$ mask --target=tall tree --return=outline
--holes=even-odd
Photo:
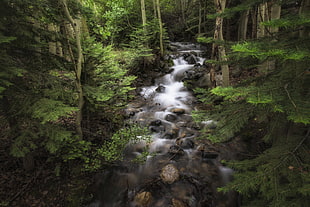
[[[244,42],[235,43],[231,47],[232,53],[238,62],[246,61],[247,70],[257,70],[261,62],[268,60],[276,60],[275,67],[267,73],[262,73],[232,87],[218,87],[212,90],[212,95],[206,93],[214,102],[214,95],[222,97],[224,101],[215,108],[210,118],[218,121],[217,129],[208,138],[214,141],[228,140],[234,137],[238,137],[245,140],[260,142],[259,148],[243,160],[230,162],[229,166],[235,169],[234,180],[221,190],[235,190],[243,195],[242,203],[246,206],[306,206],[309,201],[309,158],[308,153],[310,145],[309,140],[310,133],[309,82],[309,73],[308,69],[310,53],[309,17],[309,0],[303,0],[299,8],[291,8],[290,1],[281,1],[281,18],[277,18],[280,10],[276,5],[274,18],[261,17],[270,13],[266,11],[275,1],[268,1],[261,4],[261,1],[253,1],[250,10],[260,8],[261,20],[252,21],[250,27],[255,27],[259,21],[259,30],[256,34],[261,38],[255,37]],[[240,3],[229,11],[245,11],[244,3]]]
[[[158,19],[159,25],[159,30],[160,34],[159,38],[160,44],[160,55],[163,56],[164,54],[163,35],[164,37],[163,25],[161,16],[160,1],[158,0],[156,0],[157,10]]]
[[[229,86],[229,68],[227,64],[227,60],[225,48],[224,46],[218,43],[218,42],[222,42],[222,44],[224,40],[223,35],[223,19],[224,18],[219,15],[224,12],[226,4],[226,0],[215,0],[214,3],[216,7],[216,11],[218,15],[216,18],[215,24],[214,37],[213,37],[215,42],[214,42],[212,46],[212,50],[211,59],[216,60],[222,62],[220,65],[223,78],[223,86]],[[215,64],[212,64],[210,72],[210,80],[213,86],[216,86],[215,76],[216,66]]]
[[[146,17],[145,2],[144,0],[141,0],[141,10],[142,22],[143,28],[146,32],[146,25],[147,21]]]
[[[82,26],[81,16],[78,12],[77,18],[73,19],[72,15],[70,13],[69,8],[68,10],[67,0],[61,0],[58,2],[62,5],[63,11],[72,28],[73,28],[75,41],[76,41],[76,49],[77,47],[76,55],[71,58],[73,58],[72,60],[74,64],[75,72],[75,76],[76,78],[75,83],[77,91],[78,97],[78,109],[76,119],[76,127],[77,133],[82,140],[83,136],[82,127],[81,125],[83,117],[84,96],[82,83],[81,82],[82,67],[83,55],[81,40],[82,36],[81,34]],[[78,1],[80,4],[79,0]]]

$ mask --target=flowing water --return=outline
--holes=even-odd
[[[149,128],[152,137],[150,143],[144,142],[128,146],[125,153],[125,161],[118,166],[106,172],[101,175],[98,193],[98,202],[91,204],[90,206],[118,207],[127,206],[181,207],[236,206],[230,197],[216,193],[216,188],[228,182],[232,174],[232,170],[220,165],[218,159],[218,154],[213,152],[211,148],[206,149],[206,145],[201,144],[194,138],[198,135],[197,125],[192,121],[191,112],[196,101],[192,94],[184,85],[182,81],[193,67],[202,67],[204,60],[201,49],[197,44],[183,43],[175,43],[171,45],[177,48],[177,52],[170,56],[174,64],[171,68],[171,72],[156,79],[154,85],[141,88],[139,101],[129,104],[127,111],[131,116],[130,121]],[[145,164],[137,164],[127,161],[139,155],[146,149],[150,152]],[[201,124],[208,125],[216,124],[211,120],[207,120]]]

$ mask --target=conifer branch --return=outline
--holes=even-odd
[[[288,90],[287,89],[288,84],[287,83],[284,87],[285,90],[288,96],[288,97],[295,109],[297,108],[296,104],[295,104],[290,95]]]
[[[294,149],[294,150],[288,153],[289,154],[290,154],[294,155],[295,153],[304,142],[309,136],[310,132],[310,128],[308,128],[308,130],[305,136],[297,145]],[[289,158],[289,155],[287,155],[287,156],[283,158],[279,164],[274,168],[274,170],[281,166],[281,164]]]
[[[301,141],[295,148],[292,152],[293,153],[295,153],[298,149],[309,136],[310,132],[310,128],[308,128],[308,130],[305,136]]]

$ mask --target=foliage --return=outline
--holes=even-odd
[[[202,102],[213,105],[212,110],[206,112],[202,111],[196,112],[194,119],[200,122],[206,120],[213,120],[217,122],[217,128],[207,134],[207,138],[215,142],[227,141],[237,136],[246,139],[250,142],[260,139],[264,142],[264,152],[253,155],[242,161],[231,161],[226,164],[235,170],[234,180],[219,190],[227,192],[233,189],[243,195],[243,206],[306,206],[309,201],[309,158],[308,154],[309,148],[309,133],[310,115],[309,100],[310,96],[309,89],[309,72],[308,68],[309,60],[309,33],[300,31],[309,31],[309,17],[301,15],[293,15],[291,11],[284,10],[281,19],[263,22],[262,25],[280,28],[279,32],[259,39],[253,39],[242,42],[237,42],[230,47],[231,51],[230,55],[232,64],[238,66],[242,63],[243,68],[252,68],[267,69],[262,72],[257,76],[230,87],[218,87],[211,90],[199,89],[195,90]],[[245,1],[230,9],[225,10],[224,17],[233,17],[228,13],[235,14],[244,10],[253,8],[262,1]],[[245,137],[246,131],[254,131],[250,137]],[[274,64],[274,68],[268,69],[264,68],[268,64]],[[214,104],[218,98],[223,99],[219,104]],[[245,9],[244,4],[250,6]]]
[[[126,103],[128,97],[128,93],[135,88],[130,86],[132,82],[136,77],[127,75],[127,70],[121,65],[116,61],[116,54],[112,54],[112,47],[110,46],[104,47],[100,44],[95,42],[95,39],[90,38],[85,41],[85,46],[84,53],[85,61],[84,65],[85,69],[85,74],[87,74],[87,79],[86,77],[84,87],[86,98],[89,102],[96,110],[100,107],[107,107],[111,108],[114,106],[119,107],[123,107]]]
[[[126,127],[122,128],[113,135],[110,140],[106,140],[100,147],[96,146],[92,146],[84,151],[88,152],[88,156],[85,156],[85,152],[81,153],[81,157],[84,161],[84,171],[95,171],[102,168],[104,165],[123,160],[124,158],[124,152],[126,147],[142,142],[148,143],[151,137],[147,134],[149,133],[147,129],[136,125]],[[142,153],[146,156],[146,151]],[[73,154],[76,155],[76,153]]]

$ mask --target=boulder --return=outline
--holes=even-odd
[[[179,114],[177,115],[184,114],[185,113],[185,109],[181,108],[175,108],[171,110],[172,113]]]
[[[185,207],[188,206],[181,201],[177,199],[173,198],[172,201],[172,206],[175,207]]]
[[[197,62],[195,56],[191,54],[192,55],[190,55],[184,59],[189,63],[187,64],[196,64]]]
[[[177,116],[174,114],[168,114],[165,116],[165,120],[171,122],[173,122],[177,120]]]
[[[150,206],[151,203],[153,199],[151,193],[149,192],[142,192],[140,193],[139,193],[135,196],[134,201],[138,207],[146,207]]]
[[[176,144],[182,148],[185,149],[190,149],[194,148],[195,145],[193,140],[184,138],[182,139],[180,139],[176,141]]]
[[[164,127],[162,126],[150,126],[149,129],[151,132],[158,133],[164,131]]]
[[[167,139],[173,139],[177,138],[179,132],[179,128],[178,128],[174,126],[170,126],[169,129],[167,126],[166,131],[164,135],[164,138]]]
[[[160,126],[162,123],[162,121],[158,119],[157,120],[151,121],[149,125],[150,126]]]
[[[184,155],[184,151],[181,147],[177,145],[174,145],[170,147],[168,153],[172,155]]]
[[[218,153],[214,152],[210,152],[202,151],[201,155],[202,157],[202,159],[216,159],[218,157]]]
[[[165,86],[161,85],[160,85],[154,90],[159,93],[164,93],[165,91]]]
[[[160,176],[163,181],[164,182],[170,184],[172,184],[173,183],[179,179],[179,172],[177,168],[172,164],[169,164],[162,168],[162,170]]]

